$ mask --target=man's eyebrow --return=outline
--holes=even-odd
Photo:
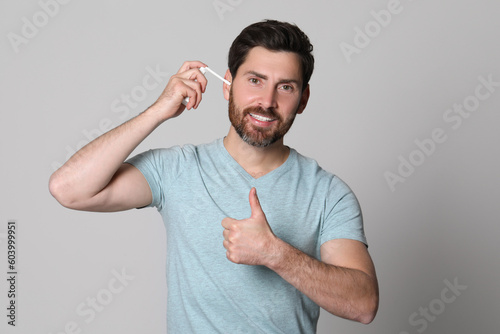
[[[269,77],[265,75],[257,72],[255,71],[248,71],[244,74],[248,75],[255,76],[262,79],[267,80],[268,78]]]
[[[268,80],[268,76],[255,71],[249,71],[244,74],[249,75],[255,76],[264,80]],[[301,85],[300,84],[299,80],[293,79],[282,79],[278,81],[278,84],[285,83],[293,83],[297,85]]]

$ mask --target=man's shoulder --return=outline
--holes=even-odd
[[[335,174],[325,169],[320,165],[316,159],[310,157],[300,153],[291,147],[292,154],[294,154],[296,163],[301,171],[306,173],[309,175],[315,175],[319,177],[328,177],[332,178],[335,177]]]
[[[217,139],[207,143],[195,144],[189,143],[167,147],[151,149],[152,150],[146,151],[160,156],[177,155],[181,155],[187,158],[196,156],[201,153],[209,152],[217,149],[218,146],[221,139]]]
[[[300,175],[301,179],[307,182],[313,182],[319,185],[320,184],[323,186],[327,187],[328,191],[338,192],[343,193],[352,192],[352,190],[346,182],[333,172],[324,168],[319,164],[317,160],[302,154],[293,149],[290,150],[295,152],[294,153],[296,157],[297,171]]]

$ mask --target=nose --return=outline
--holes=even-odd
[[[265,109],[276,108],[277,104],[277,93],[273,86],[268,86],[263,89],[259,97],[259,104]]]

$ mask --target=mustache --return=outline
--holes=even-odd
[[[258,106],[253,106],[255,107],[249,107],[243,110],[244,114],[244,115],[251,114],[249,113],[258,114],[262,116],[274,119],[280,119],[280,117],[272,108],[266,109],[263,108]]]

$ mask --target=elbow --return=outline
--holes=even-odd
[[[360,310],[357,321],[365,325],[369,324],[374,320],[378,310],[379,304],[379,289],[377,280],[375,276],[370,280],[370,283],[367,288],[363,297],[360,301],[360,306],[359,310]]]
[[[379,304],[379,300],[378,293],[373,293],[358,299],[353,304],[352,300],[344,305],[343,311],[339,311],[338,309],[325,309],[330,313],[345,319],[361,323],[367,325],[371,323],[374,320],[377,313]]]
[[[375,318],[377,311],[376,309],[369,311],[360,316],[358,320],[361,323],[367,325],[371,323]]]
[[[64,184],[60,177],[58,177],[55,173],[50,176],[49,182],[49,191],[52,196],[63,206],[67,208],[72,208],[74,201],[72,200],[70,192],[68,190],[68,186]]]
[[[363,301],[363,306],[361,310],[357,319],[356,320],[361,323],[366,325],[371,323],[374,319],[378,311],[379,299],[378,293],[374,293],[374,295],[366,298],[364,302]]]
[[[89,196],[84,193],[79,186],[76,186],[72,183],[60,176],[56,172],[50,177],[48,186],[50,194],[56,199],[59,204],[66,208],[74,210],[85,211],[97,211],[98,207],[93,200],[95,196]]]

